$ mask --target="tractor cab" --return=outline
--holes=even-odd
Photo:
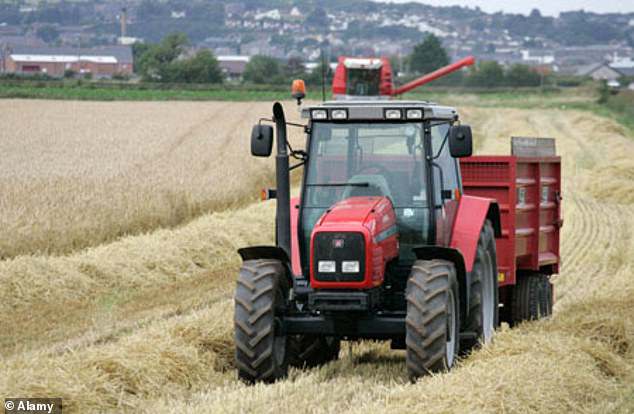
[[[435,242],[435,225],[433,209],[456,197],[460,190],[457,160],[450,154],[449,132],[459,117],[454,109],[425,102],[355,101],[337,101],[306,108],[302,112],[303,117],[309,120],[307,147],[308,156],[302,189],[298,226],[301,273],[307,276],[310,272],[310,247],[316,224],[334,206],[351,199],[359,203],[363,198],[371,202],[377,198],[387,198],[396,218],[395,228],[391,230],[398,238],[400,245],[398,261],[403,266],[411,265],[416,258],[412,249],[417,246]],[[443,170],[442,175],[434,170],[435,166]]]

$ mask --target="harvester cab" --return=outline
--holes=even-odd
[[[390,340],[392,349],[404,349],[408,373],[411,378],[452,368],[457,356],[491,340],[502,315],[498,310],[501,296],[508,323],[545,316],[553,306],[548,276],[558,270],[559,158],[486,157],[482,162],[473,157],[471,127],[460,124],[457,110],[426,101],[370,100],[331,101],[301,109],[306,137],[306,150],[293,151],[288,144],[284,109],[279,102],[273,106],[274,127],[260,123],[253,128],[251,138],[252,156],[270,157],[276,140],[276,190],[265,193],[276,199],[276,245],[247,247],[238,251],[243,260],[237,282],[234,319],[237,375],[246,382],[273,381],[286,375],[288,366],[312,367],[338,359],[341,340]],[[300,197],[290,199],[290,170],[303,166]],[[468,182],[464,184],[462,160],[466,161]],[[292,167],[289,158],[299,159]]]

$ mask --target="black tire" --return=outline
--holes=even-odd
[[[310,368],[320,366],[334,360],[338,359],[340,351],[340,339],[328,336],[302,335],[294,335],[289,338],[289,364],[294,367],[303,368]]]
[[[235,354],[238,377],[248,383],[261,382],[272,382],[287,375],[288,368],[288,358],[287,353],[288,337],[279,334],[279,316],[284,313],[289,289],[285,268],[279,260],[252,260],[243,263],[237,281],[234,321],[236,353]]]
[[[463,328],[465,332],[475,333],[475,336],[463,340],[461,344],[461,352],[467,353],[479,345],[488,343],[492,340],[493,332],[499,325],[499,292],[497,276],[497,261],[494,231],[490,221],[486,220],[479,237],[473,269],[469,276],[470,285],[469,294],[469,312],[465,320]],[[489,292],[485,292],[487,288]]]
[[[543,317],[551,317],[553,310],[553,289],[551,281],[550,283],[550,278],[546,275],[542,275],[542,286],[543,292],[541,296],[542,300],[542,307],[545,311]]]
[[[419,260],[414,263],[407,284],[406,351],[406,361],[409,378],[413,380],[421,376],[450,369],[455,361],[459,351],[459,293],[455,269],[453,263],[442,260]]]
[[[509,325],[514,326],[522,322],[527,321],[536,320],[548,317],[552,314],[552,286],[547,275],[536,273],[518,274],[516,284],[513,290],[513,295],[511,307],[511,321]]]

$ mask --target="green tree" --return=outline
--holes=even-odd
[[[145,51],[140,54],[138,63],[136,62],[138,70],[144,81],[170,81],[172,68],[170,66],[176,59],[184,53],[186,47],[189,43],[187,37],[183,34],[179,33],[175,33],[167,36],[158,44],[149,45]]]
[[[245,81],[260,84],[273,83],[281,80],[281,75],[282,75],[279,63],[277,60],[271,57],[261,55],[257,55],[252,57],[247,65],[243,76]]]
[[[599,84],[598,91],[598,98],[597,102],[600,104],[606,104],[609,100],[611,93],[606,80],[601,80]]]
[[[289,58],[284,68],[284,75],[289,79],[304,78],[306,73],[304,63],[300,57],[294,56]]]
[[[435,35],[431,34],[425,38],[423,42],[415,46],[413,51],[409,58],[410,70],[419,73],[429,73],[439,68],[449,64],[449,58],[439,39]]]
[[[36,36],[48,44],[56,42],[60,38],[60,34],[56,27],[52,25],[44,25],[39,27],[36,32]]]
[[[309,85],[314,87],[315,91],[319,91],[321,94],[321,89],[322,83],[325,84],[327,92],[329,90],[332,83],[333,73],[328,62],[326,60],[325,62],[321,62],[307,75],[305,80]]]
[[[146,43],[140,42],[135,42],[132,46],[132,51],[134,66],[134,73],[141,73],[141,61],[142,57],[151,47],[151,45]]]
[[[484,87],[494,87],[503,86],[505,82],[505,77],[504,70],[497,61],[485,61],[480,63],[476,66],[471,68],[471,71],[469,75],[466,79],[466,83],[471,86]]]
[[[170,81],[188,83],[221,83],[223,79],[223,75],[216,58],[210,50],[200,50],[193,58],[182,60],[178,60],[172,63],[170,69]]]
[[[528,66],[520,64],[514,64],[509,69],[506,74],[506,79],[508,86],[521,87],[539,86],[541,83],[541,75],[538,73],[532,70]]]
[[[201,50],[192,57],[184,58],[189,41],[184,34],[177,33],[166,36],[159,44],[135,44],[133,48],[133,54],[135,58],[135,66],[144,81],[173,82],[182,83],[222,83],[223,77],[217,59],[210,50]]]

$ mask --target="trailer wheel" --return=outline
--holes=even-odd
[[[338,358],[340,350],[340,341],[338,338],[329,336],[303,335],[294,335],[289,338],[289,364],[294,367],[303,368],[311,368],[323,365]]]
[[[442,260],[417,260],[413,266],[407,283],[406,352],[406,362],[409,376],[411,380],[430,373],[448,370],[452,367],[459,351],[459,292],[454,265],[450,262]]]
[[[495,240],[493,228],[490,221],[486,220],[480,233],[473,270],[470,275],[469,312],[464,325],[464,331],[475,333],[474,337],[464,339],[461,344],[461,351],[465,354],[480,344],[485,344],[491,341],[495,330],[499,325],[499,291],[497,277],[497,261]]]
[[[288,336],[281,334],[279,317],[284,313],[289,289],[284,266],[279,260],[252,260],[243,263],[237,281],[234,321],[236,351],[235,355],[238,374],[239,379],[251,384],[259,381],[272,382],[287,375],[288,366],[287,348]]]
[[[522,322],[541,319],[552,315],[552,286],[547,275],[539,273],[529,273],[531,274],[518,275],[516,284],[513,290],[511,309],[511,320],[510,325],[514,326]]]

